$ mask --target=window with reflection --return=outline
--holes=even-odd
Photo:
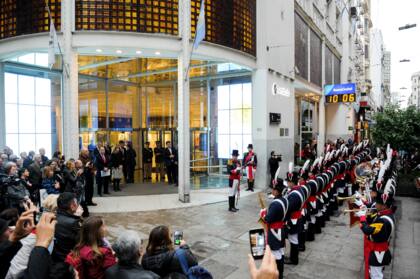
[[[192,82],[190,86],[190,128],[202,128],[207,127],[207,112],[208,108],[207,97],[208,99],[207,85],[206,83],[196,82]]]
[[[309,28],[302,18],[297,14],[295,12],[295,64],[298,70],[298,75],[304,79],[308,79],[308,28]]]
[[[107,127],[106,120],[106,102],[105,85],[105,81],[100,79],[90,79],[82,77],[79,77],[79,127],[81,131],[96,131],[99,129],[103,129]]]
[[[13,149],[15,154],[22,152],[36,151],[44,147],[49,158],[57,150],[61,150],[61,80],[59,77],[43,78],[36,76],[31,76],[6,72],[5,75],[5,101],[6,123],[6,145]]]
[[[174,121],[176,113],[175,100],[175,95],[173,87],[157,87],[141,87],[141,96],[143,127],[148,128],[174,128]]]
[[[96,30],[119,31],[150,33],[161,33],[174,35],[178,35],[178,0],[104,0],[100,1],[94,0],[75,0],[76,22],[76,30]]]
[[[251,83],[240,83],[236,84],[220,85],[217,88],[217,93],[218,109],[217,114],[218,158],[230,158],[231,151],[234,149],[238,149],[241,156],[246,150],[247,145],[252,142],[252,111],[251,106],[252,94],[252,87]]]
[[[326,47],[325,50],[325,84],[332,84],[333,82],[333,56],[332,51],[328,48],[330,47]]]
[[[18,0],[2,0],[0,3],[0,39],[2,39],[16,36],[44,32],[48,32],[50,25],[50,18],[46,9],[46,0],[32,0],[28,1]],[[60,30],[61,22],[61,0],[47,0],[51,13],[51,18],[53,19],[56,30]]]
[[[335,54],[334,57],[334,83],[336,84],[340,84],[341,82],[341,61]]]
[[[310,36],[310,81],[320,87],[322,86],[322,47],[321,38],[312,30],[311,29]]]
[[[206,26],[206,33],[205,40],[213,43],[222,45],[242,51],[255,56],[256,52],[256,0],[205,0]],[[194,37],[200,10],[201,0],[191,0],[191,28],[192,36]]]

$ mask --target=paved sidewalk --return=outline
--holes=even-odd
[[[259,209],[256,193],[251,195],[242,197],[239,204],[240,209],[238,213],[227,212],[227,202],[217,203],[193,207],[143,212],[113,213],[101,213],[105,218],[111,240],[120,233],[122,229],[130,229],[138,231],[141,236],[146,239],[152,228],[159,224],[169,224],[172,230],[179,229],[183,230],[185,238],[202,265],[209,269],[213,273],[214,278],[241,279],[248,278],[247,255],[249,251],[249,245],[248,230],[261,227],[257,222]],[[362,278],[363,253],[362,248],[362,234],[358,227],[348,229],[348,216],[341,214],[340,216],[331,218],[321,235],[316,235],[316,241],[307,243],[307,251],[301,254],[299,266],[285,266],[285,278]]]
[[[392,276],[393,279],[409,279],[420,278],[420,199],[401,197],[397,197],[398,206],[397,213],[397,224],[395,241],[393,269]]]

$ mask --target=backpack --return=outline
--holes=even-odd
[[[181,248],[177,248],[179,249],[176,249],[175,254],[177,258],[178,259],[184,274],[186,275],[188,279],[213,279],[213,278],[210,272],[203,267],[197,265],[190,267],[188,266],[186,254],[185,250]]]

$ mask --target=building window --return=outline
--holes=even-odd
[[[16,36],[44,32],[48,32],[50,25],[50,18],[46,9],[45,0],[32,0],[28,1],[16,0],[2,0],[0,3],[0,39],[2,39]],[[48,0],[49,6],[51,12],[51,16],[54,22],[56,30],[60,30],[61,20],[61,0]]]
[[[315,32],[311,30],[311,36],[310,38],[311,42],[310,47],[311,45],[310,56],[310,81],[315,84],[321,87],[322,85],[322,46],[321,39],[317,36]]]
[[[231,151],[234,149],[238,150],[241,156],[246,150],[248,144],[252,143],[252,125],[252,87],[251,83],[238,83],[240,84],[221,85],[217,87],[218,109],[217,119],[218,125],[218,130],[217,134],[218,138],[218,158],[230,158]]]
[[[301,17],[297,14],[295,14],[295,66],[297,67],[299,76],[307,80],[308,78],[308,27]]]
[[[49,158],[53,152],[60,149],[59,139],[61,122],[61,80],[59,77],[53,78],[47,78],[36,76],[25,75],[17,73],[18,69],[5,73],[5,101],[6,123],[6,145],[13,149],[14,153],[18,154],[21,152],[36,151],[44,147]],[[36,54],[32,54],[36,60]],[[43,65],[45,61],[39,61]],[[25,59],[29,59],[28,55]]]
[[[173,35],[178,35],[178,0],[110,0],[96,1],[98,0],[75,0],[76,20],[76,30],[94,30],[121,31],[151,33],[161,33]]]
[[[325,84],[332,84],[333,82],[333,55],[331,50],[327,47],[325,49]]]
[[[222,45],[239,50],[255,56],[256,54],[256,0],[205,0],[206,24],[206,32],[205,41]],[[201,0],[191,0],[191,35],[194,38],[200,10]]]

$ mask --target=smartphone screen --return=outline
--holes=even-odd
[[[251,253],[255,260],[256,259],[260,259],[264,256],[265,250],[265,234],[263,229],[255,229],[249,231],[250,245]]]
[[[175,231],[174,234],[174,244],[176,245],[180,245],[182,240],[183,240],[183,232],[181,231]]]

